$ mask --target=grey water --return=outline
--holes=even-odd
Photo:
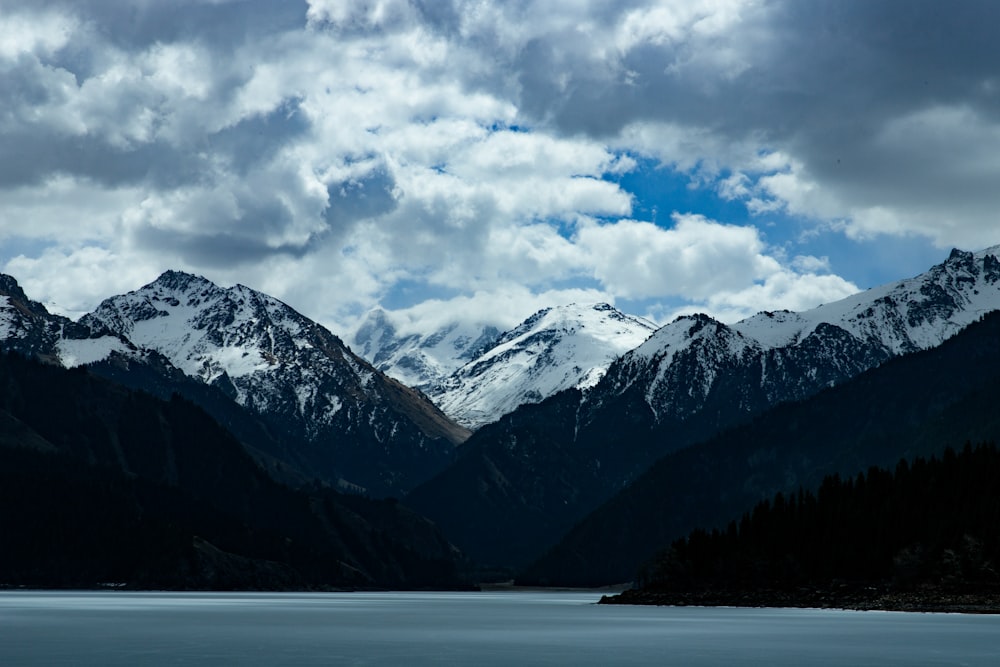
[[[1000,616],[825,610],[638,607],[596,605],[599,594],[513,591],[477,593],[244,593],[72,592],[0,591],[0,665],[520,665],[911,665],[1000,665]]]

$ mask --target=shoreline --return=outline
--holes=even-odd
[[[613,596],[603,596],[598,604],[673,606],[838,609],[856,611],[887,611],[925,613],[1000,614],[1000,590],[950,590],[932,587],[909,590],[894,590],[875,587],[841,587],[836,589],[801,588],[794,590],[724,590],[664,591],[632,589]]]

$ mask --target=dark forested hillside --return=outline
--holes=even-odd
[[[924,604],[932,604],[937,598],[958,593],[997,594],[1000,590],[1000,455],[995,446],[966,447],[959,454],[948,448],[942,457],[899,462],[894,472],[876,467],[854,478],[826,477],[816,493],[778,494],[720,530],[697,530],[677,541],[644,567],[639,578],[640,590],[623,598],[667,603],[766,604],[776,599],[785,604],[817,603],[816,590],[838,605],[842,597],[882,596],[923,590]]]
[[[269,588],[349,586],[403,586],[454,585],[458,555],[430,523],[394,502],[347,497],[321,487],[296,492],[273,481],[246,452],[241,443],[198,407],[177,396],[167,402],[121,387],[81,369],[67,371],[8,354],[0,355],[0,532],[5,546],[0,552],[0,585],[89,586],[105,582],[163,588]]]
[[[838,473],[850,477],[872,465],[893,466],[898,459],[941,452],[947,446],[1000,439],[1000,412],[995,408],[1000,394],[1000,314],[993,313],[935,349],[903,356],[803,402],[781,405],[748,424],[661,459],[640,478],[577,525],[562,541],[521,575],[525,583],[593,585],[632,580],[639,565],[659,549],[696,528],[716,528],[774,493],[816,488],[826,474]]]

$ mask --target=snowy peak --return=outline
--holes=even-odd
[[[679,317],[656,331],[646,342],[625,354],[610,367],[606,377],[599,386],[588,398],[590,405],[587,410],[594,410],[609,395],[617,396],[631,390],[637,393],[658,419],[666,412],[676,416],[688,414],[701,407],[714,386],[718,377],[745,360],[762,352],[761,345],[755,340],[705,314],[697,314]]]
[[[630,391],[639,392],[658,421],[668,416],[681,417],[703,409],[716,397],[726,396],[731,406],[748,413],[779,401],[798,399],[844,380],[900,354],[936,346],[988,312],[1000,309],[1000,264],[997,247],[975,253],[953,250],[947,260],[918,276],[876,288],[803,312],[763,312],[733,325],[724,325],[705,315],[683,316],[658,330],[645,343],[623,357],[609,371],[599,390],[587,398],[593,405]]]
[[[48,362],[60,364],[66,367],[74,367],[105,358],[113,352],[125,354],[135,354],[136,350],[128,341],[103,327],[90,328],[76,324],[64,317],[49,313],[43,305],[28,298],[14,278],[0,274],[0,349],[10,350]]]
[[[201,277],[170,270],[138,290],[107,299],[77,323],[48,313],[42,305],[30,301],[12,278],[0,276],[0,347],[70,367],[105,362],[106,372],[123,374],[139,384],[159,388],[195,381],[218,389],[191,393],[211,412],[214,407],[227,419],[235,413],[224,405],[234,400],[267,430],[265,458],[289,466],[307,479],[315,479],[376,495],[399,494],[441,469],[450,459],[454,446],[469,436],[468,431],[451,421],[423,395],[388,378],[349,351],[335,335],[278,300],[242,285],[224,289]]]
[[[538,311],[518,326],[500,336],[492,347],[456,371],[444,381],[423,389],[447,413],[461,423],[474,427],[493,421],[522,404],[537,402],[559,391],[574,387],[586,389],[595,385],[615,358],[643,342],[655,329],[655,325],[644,319],[624,314],[607,304],[585,305],[572,304]]]
[[[444,464],[453,446],[468,436],[466,431],[451,422],[420,394],[389,380],[366,362],[353,354],[335,335],[276,299],[239,284],[226,289],[198,276],[168,270],[155,281],[135,291],[105,300],[94,312],[82,318],[80,323],[92,328],[104,327],[128,337],[135,345],[161,354],[186,375],[218,387],[243,407],[260,416],[274,431],[308,444],[308,453],[299,452],[297,463],[319,477],[362,487],[375,494],[397,493]]]
[[[501,333],[497,327],[487,323],[449,323],[429,333],[411,333],[401,334],[397,326],[383,309],[377,308],[369,312],[352,337],[352,347],[363,357],[371,362],[375,367],[409,386],[424,387],[440,382],[451,373],[493,345]]]
[[[188,375],[213,383],[224,375],[230,379],[250,376],[257,372],[303,361],[302,349],[323,348],[334,357],[346,358],[348,353],[334,336],[278,300],[241,285],[228,288],[219,287],[204,278],[169,270],[154,282],[128,294],[108,299],[80,321],[92,325],[97,323],[127,335],[136,344],[162,353]]]
[[[757,340],[766,348],[776,348],[794,344],[805,337],[821,323],[835,324],[862,340],[879,342],[893,355],[936,346],[984,314],[1000,308],[1000,263],[996,256],[1000,251],[998,246],[975,253],[954,249],[944,262],[915,277],[868,290],[831,304],[826,304],[802,313],[761,313],[736,324],[734,328]]]
[[[0,343],[4,349],[14,350],[26,355],[44,358],[56,357],[56,346],[63,322],[61,318],[51,315],[42,304],[30,300],[15,279],[9,275],[0,274]]]

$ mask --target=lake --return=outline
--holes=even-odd
[[[657,665],[1000,665],[1000,616],[786,609],[670,608],[595,605],[600,594],[514,591],[474,593],[213,593],[0,591],[0,665],[43,665]]]

